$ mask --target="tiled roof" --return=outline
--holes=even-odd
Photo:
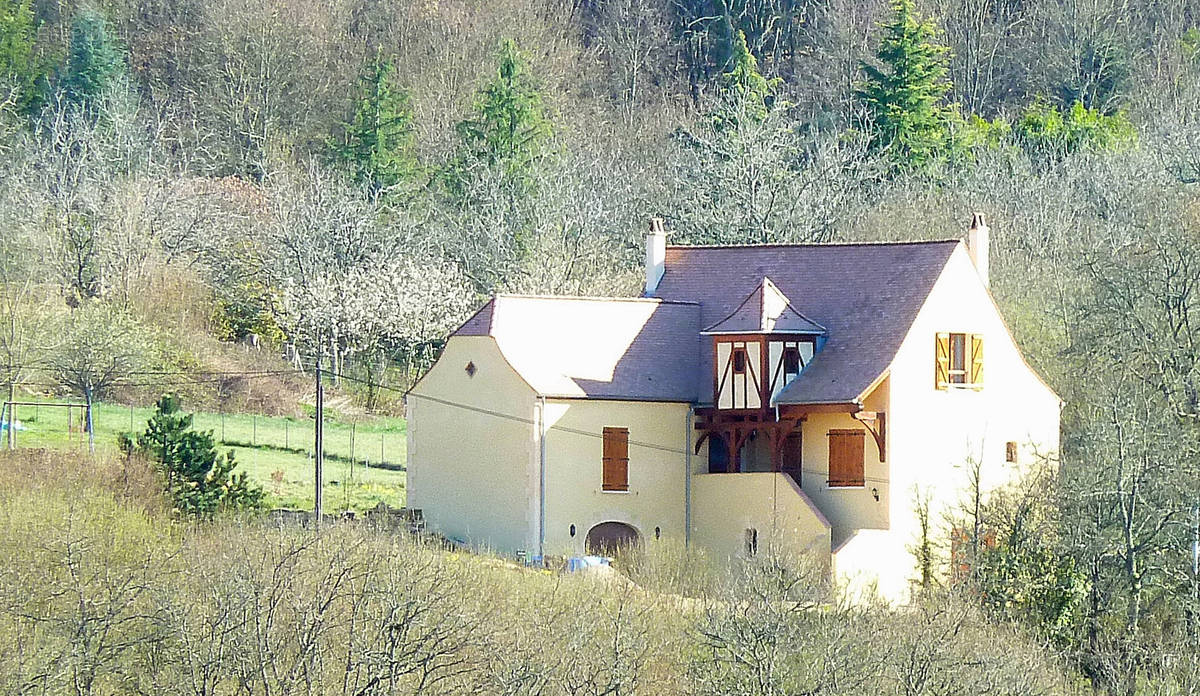
[[[694,303],[648,299],[618,299],[499,295],[487,303],[454,334],[458,336],[492,336],[507,361],[534,390],[543,396],[603,398],[627,400],[696,401],[699,366],[697,361],[700,307]]]
[[[800,314],[828,329],[828,342],[796,380],[778,395],[778,403],[845,403],[858,397],[887,369],[918,312],[959,241],[946,241],[860,244],[667,247],[666,271],[654,295],[662,299],[700,302],[700,324],[708,328],[730,316],[765,277],[769,277]],[[710,337],[696,336],[700,366],[710,366],[712,361]],[[699,403],[712,403],[712,380],[702,378],[697,381]]]

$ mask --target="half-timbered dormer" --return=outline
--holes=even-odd
[[[806,317],[794,308],[788,299],[769,278],[764,277],[754,291],[726,318],[704,330],[701,334],[711,336],[713,341],[713,384],[714,406],[721,411],[758,411],[770,408],[776,395],[801,373],[821,346],[827,333],[824,327]]]

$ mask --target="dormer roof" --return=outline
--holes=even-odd
[[[825,345],[801,374],[776,399],[781,404],[845,403],[854,401],[887,370],[917,314],[960,241],[942,240],[923,242],[725,246],[667,246],[666,271],[655,295],[664,299],[700,302],[700,326],[717,326],[737,309],[747,295],[768,276],[796,309],[828,329]],[[700,365],[710,366],[714,360],[711,336],[698,336]],[[713,403],[711,378],[698,383],[698,404]]]
[[[827,334],[825,327],[807,317],[794,308],[788,298],[768,277],[764,276],[756,287],[734,311],[720,321],[704,329],[702,334],[739,334],[760,333],[822,335]]]

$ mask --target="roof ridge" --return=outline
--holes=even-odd
[[[961,243],[962,238],[942,238],[929,240],[870,241],[848,242],[826,242],[742,244],[667,244],[667,249],[749,249],[772,248],[827,248],[862,246],[896,246],[915,245]]]
[[[565,300],[599,302],[625,302],[679,305],[700,305],[698,301],[672,300],[654,297],[620,297],[586,296],[510,293],[496,293],[491,299],[509,298],[517,299],[558,300]]]

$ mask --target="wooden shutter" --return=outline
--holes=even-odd
[[[864,430],[830,430],[829,435],[829,486],[834,487],[863,486],[865,482],[864,471]]]
[[[983,336],[980,334],[970,334],[971,359],[969,370],[969,383],[977,390],[982,389],[983,385]]]
[[[602,489],[608,491],[628,491],[628,428],[605,427],[603,431],[603,457],[602,466],[603,470]]]
[[[949,388],[950,338],[949,333],[937,333],[935,343],[935,388],[939,390],[945,390]]]

